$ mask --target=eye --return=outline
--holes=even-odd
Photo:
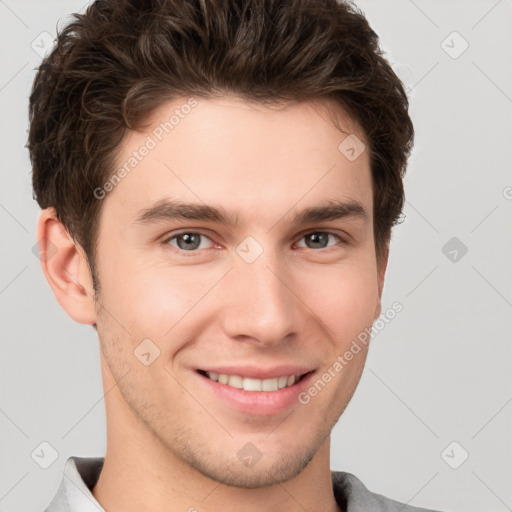
[[[329,246],[328,245],[329,237],[335,237],[338,241],[342,241],[340,237],[334,233],[326,232],[317,231],[308,233],[301,238],[306,240],[306,248],[317,249],[323,249]]]
[[[200,249],[205,249],[211,246],[205,247],[201,242],[201,238],[208,240],[210,239],[207,236],[201,233],[195,232],[184,232],[182,233],[176,234],[164,240],[163,243],[171,245],[176,248],[186,252],[191,252]],[[176,245],[172,244],[176,240]]]
[[[207,249],[213,247],[213,243],[208,236],[199,232],[181,232],[168,237],[161,242],[165,245],[170,245],[183,252],[194,253],[202,249]],[[299,245],[299,247],[305,247],[311,249],[324,249],[337,244],[329,244],[329,237],[339,242],[343,242],[340,236],[331,232],[315,231],[303,235],[301,239],[306,241],[306,245]]]

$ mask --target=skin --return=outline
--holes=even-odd
[[[75,321],[96,326],[99,337],[107,419],[107,450],[104,467],[92,494],[108,512],[150,510],[154,512],[197,509],[203,511],[264,511],[340,510],[334,500],[330,472],[330,432],[352,397],[362,372],[368,349],[364,347],[308,405],[297,402],[276,414],[243,414],[211,391],[195,370],[206,365],[255,365],[262,368],[286,364],[302,364],[321,375],[349,348],[352,341],[378,317],[388,253],[377,263],[373,236],[372,183],[367,150],[350,162],[337,148],[349,132],[365,140],[360,128],[341,110],[337,112],[344,134],[333,126],[323,102],[307,102],[279,109],[253,104],[229,95],[216,99],[198,99],[198,104],[102,201],[96,263],[101,292],[95,303],[88,264],[81,248],[73,243],[51,209],[43,210],[38,223],[38,239],[49,239],[58,248],[55,255],[41,265],[59,303]],[[164,198],[217,206],[239,213],[237,227],[203,220],[168,220],[145,225],[135,223],[138,213]],[[361,203],[368,216],[366,220],[355,216],[297,226],[290,222],[295,214],[307,207],[321,205],[330,200]],[[118,157],[121,166],[171,112],[186,102],[186,98],[164,104],[152,114],[143,130],[128,132]],[[147,337],[160,349],[160,355],[147,367],[134,354],[134,349]],[[235,250],[250,235],[264,250],[254,262],[248,264]],[[258,462],[247,468],[236,455],[246,443],[252,443],[262,455]],[[183,239],[167,240],[178,231],[204,234],[199,248],[184,250]],[[323,245],[313,245],[307,234],[332,232]]]

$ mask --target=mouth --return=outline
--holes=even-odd
[[[240,375],[232,375],[210,371],[198,370],[200,374],[215,382],[237,389],[253,392],[273,392],[293,386],[299,382],[311,372],[307,372],[302,374],[283,375],[278,377],[263,379],[242,376]]]
[[[288,366],[264,370],[246,366],[238,368],[220,368],[198,369],[194,372],[199,377],[198,386],[207,393],[211,404],[216,404],[227,411],[236,411],[245,415],[270,417],[299,406],[298,395],[311,384],[315,370],[296,366]]]

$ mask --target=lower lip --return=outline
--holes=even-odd
[[[209,389],[232,407],[245,414],[258,415],[274,415],[290,407],[294,404],[299,404],[298,395],[307,388],[314,372],[311,372],[306,375],[298,382],[291,386],[274,391],[267,392],[249,391],[232,387],[226,384],[222,384],[198,373],[197,374]]]

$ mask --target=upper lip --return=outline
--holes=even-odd
[[[273,366],[272,367],[260,368],[253,366],[214,366],[216,367],[211,366],[199,368],[198,370],[208,372],[214,372],[220,374],[234,375],[251,378],[264,380],[284,376],[289,376],[293,375],[300,376],[314,370],[311,368],[306,366],[292,365]]]

